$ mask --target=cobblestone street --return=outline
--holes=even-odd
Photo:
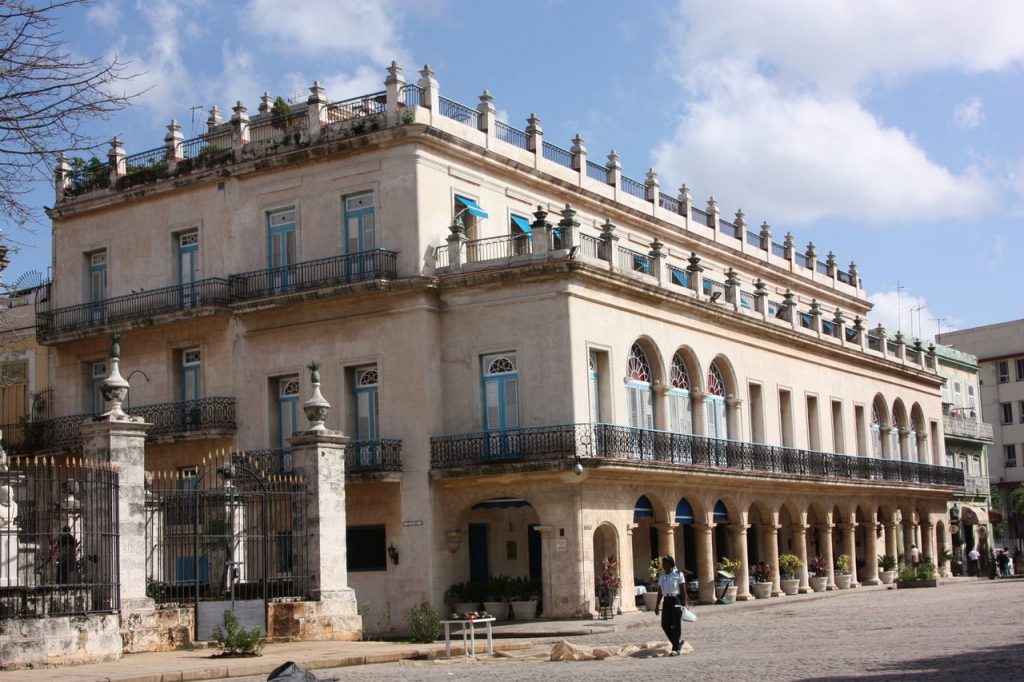
[[[367,680],[611,680],[699,679],[703,682],[755,680],[917,680],[1019,679],[1024,666],[1024,581],[987,581],[946,583],[938,589],[896,590],[858,589],[809,598],[775,598],[769,602],[722,607],[699,607],[700,622],[684,626],[684,636],[696,651],[680,658],[643,658],[563,663],[501,659],[466,661],[418,661],[315,671],[320,679]],[[623,645],[663,639],[652,613],[649,626],[609,634],[570,638],[573,643],[583,645]],[[537,640],[536,653],[549,651],[552,640]],[[265,677],[236,678],[236,682],[264,682]]]

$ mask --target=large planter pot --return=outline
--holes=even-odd
[[[479,603],[455,603],[454,608],[455,612],[459,614],[460,616],[466,613],[475,612],[479,610]]]
[[[737,596],[738,590],[738,586],[733,585],[726,588],[724,596],[725,599],[731,602],[735,602]]]
[[[811,588],[814,592],[825,592],[827,588],[827,583],[828,579],[827,576],[822,576],[820,577],[811,577],[809,580],[809,584]]]
[[[538,605],[537,601],[529,600],[531,601],[512,601],[511,604],[515,620],[532,620],[536,618]]]
[[[938,582],[937,578],[932,580],[926,580],[904,581],[897,583],[898,589],[911,589],[915,588],[938,587]]]
[[[838,589],[849,589],[851,584],[852,578],[851,574],[835,574],[835,582]]]
[[[751,585],[751,592],[756,599],[765,599],[770,598],[771,594],[772,582],[759,582]]]
[[[783,592],[787,595],[794,595],[798,594],[800,582],[800,579],[781,579],[780,584]]]
[[[647,592],[643,594],[643,599],[645,607],[648,612],[652,612],[656,609],[658,601],[659,596],[657,592]]]
[[[509,603],[502,601],[484,601],[483,604],[484,610],[490,615],[494,617],[496,621],[504,621],[508,619],[509,607]]]
[[[883,584],[888,585],[893,585],[896,574],[896,570],[888,570],[880,572],[880,579]]]

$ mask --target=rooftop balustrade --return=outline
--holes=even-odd
[[[431,467],[436,470],[459,470],[462,475],[479,475],[481,466],[543,461],[572,463],[578,460],[585,464],[662,464],[684,471],[699,471],[703,473],[748,474],[785,479],[810,479],[858,482],[888,482],[919,486],[964,487],[964,474],[962,469],[914,462],[853,456],[753,443],[717,439],[703,436],[603,424],[581,423],[431,437]]]

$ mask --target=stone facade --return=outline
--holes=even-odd
[[[44,666],[56,666],[116,660],[122,656],[120,617],[116,614],[94,614],[90,615],[12,619],[0,621],[0,660],[4,670],[14,670]]]
[[[914,544],[931,557],[950,544],[946,501],[963,486],[960,472],[945,466],[940,391],[934,353],[867,325],[869,309],[857,271],[787,237],[777,243],[768,224],[750,231],[742,212],[726,220],[713,197],[700,209],[685,188],[667,195],[653,170],[642,183],[624,176],[617,155],[595,164],[578,135],[569,151],[545,141],[539,118],[522,131],[495,120],[489,94],[474,108],[444,98],[429,67],[414,88],[393,65],[382,94],[331,103],[317,84],[285,125],[238,110],[229,124],[212,115],[208,134],[194,141],[168,137],[170,161],[155,174],[136,174],[120,143],[111,150],[110,189],[58,169],[52,308],[40,313],[40,335],[53,350],[60,413],[88,412],[93,399],[87,367],[104,357],[107,331],[123,334],[123,368],[144,370],[148,382],[132,382],[131,405],[150,405],[217,396],[233,400],[235,430],[184,429],[180,440],[147,445],[146,468],[186,468],[213,450],[290,447],[297,469],[320,457],[296,438],[298,401],[313,389],[303,365],[317,359],[323,397],[334,407],[324,425],[350,441],[321,442],[346,469],[341,509],[316,509],[332,530],[317,532],[317,574],[331,577],[345,623],[355,624],[351,587],[376,631],[401,631],[408,609],[426,601],[442,611],[448,586],[500,575],[535,578],[547,617],[588,617],[597,611],[594,582],[604,557],[616,556],[626,591],[656,553],[674,552],[697,578],[702,601],[714,599],[714,562],[725,556],[741,559],[740,598],[746,598],[747,565],[759,561],[776,564],[779,552],[852,557],[856,582],[877,581],[875,554],[909,554]],[[83,300],[82,285],[102,267],[106,298]],[[317,631],[320,614],[301,626],[272,626],[288,636]],[[274,612],[324,609],[320,606],[273,604]]]

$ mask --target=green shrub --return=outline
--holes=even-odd
[[[224,614],[222,624],[213,629],[212,636],[218,647],[226,654],[239,655],[258,655],[266,643],[257,626],[249,630],[243,627],[239,626],[237,618],[233,610],[226,610]]]
[[[779,566],[783,575],[795,578],[799,576],[800,571],[804,564],[802,560],[795,554],[787,553],[779,556]]]
[[[837,572],[842,575],[846,575],[851,573],[851,569],[850,556],[842,554],[835,559],[835,567]]]
[[[441,633],[441,627],[438,615],[428,603],[424,602],[419,607],[415,607],[410,610],[407,620],[411,641],[417,643],[431,643],[437,640]]]
[[[878,556],[878,566],[884,571],[888,571],[895,570],[897,563],[896,557],[887,554]]]

